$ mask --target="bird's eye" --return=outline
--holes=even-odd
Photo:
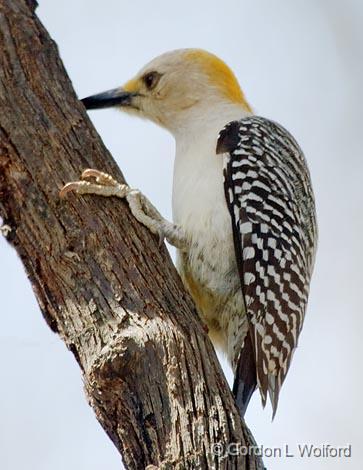
[[[149,72],[151,73],[147,73],[143,78],[143,80],[147,89],[151,90],[152,89],[156,86],[159,80],[161,75],[157,72]]]

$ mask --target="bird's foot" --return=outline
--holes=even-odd
[[[75,192],[78,194],[94,194],[101,195],[106,197],[115,196],[122,198],[124,198],[130,189],[126,184],[120,184],[108,174],[92,169],[86,169],[81,175],[81,180],[67,183],[60,191],[60,196],[61,198],[65,197],[68,192]],[[87,180],[91,178],[91,182]]]
[[[180,248],[184,243],[184,238],[181,234],[180,228],[164,219],[152,204],[139,190],[130,188],[128,185],[119,183],[109,175],[100,171],[93,169],[87,169],[82,173],[80,181],[71,182],[66,184],[60,191],[60,197],[64,197],[70,192],[74,192],[78,194],[93,194],[108,197],[114,196],[126,199],[132,213],[137,220],[144,225],[153,233],[158,235],[160,245],[165,238],[172,244]]]

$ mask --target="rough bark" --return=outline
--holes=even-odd
[[[212,347],[166,251],[149,232],[132,218],[125,203],[116,199],[68,196],[67,200],[59,200],[59,189],[67,182],[78,178],[81,171],[88,167],[101,169],[122,180],[122,174],[95,131],[82,105],[77,99],[57,53],[57,48],[34,13],[36,2],[29,0],[0,0],[0,215],[10,228],[6,238],[21,257],[43,314],[50,328],[59,335],[74,355],[82,371],[87,397],[99,420],[121,454],[127,468],[223,468],[256,469],[262,464],[253,456],[233,455],[219,456],[211,451],[216,444],[224,455],[229,444],[250,445],[248,430],[240,419],[231,394]]]

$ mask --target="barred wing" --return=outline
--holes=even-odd
[[[236,256],[249,324],[249,336],[240,354],[240,364],[252,354],[245,346],[250,343],[255,361],[256,377],[264,406],[269,393],[274,415],[276,411],[281,386],[286,376],[303,323],[308,298],[309,286],[315,254],[317,235],[314,200],[309,173],[303,153],[294,139],[282,126],[261,117],[253,116],[229,123],[220,133],[217,146],[217,153],[224,153],[224,183],[226,199],[231,216]],[[245,378],[236,376],[234,390],[238,389],[239,384]]]

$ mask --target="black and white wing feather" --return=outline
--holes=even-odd
[[[255,375],[264,406],[269,393],[274,415],[276,411],[281,386],[285,378],[303,323],[308,298],[309,286],[314,261],[317,235],[314,199],[308,168],[303,153],[294,139],[282,126],[261,117],[253,116],[228,124],[220,133],[217,146],[217,153],[224,153],[224,183],[226,199],[231,216],[236,256],[249,326],[249,336],[242,349],[239,361],[243,365],[245,359],[250,363],[251,350],[255,363]],[[237,368],[234,391],[242,390],[248,401],[253,391],[249,393],[244,384],[246,373],[239,377]],[[247,406],[244,398],[240,398],[243,408]],[[252,349],[246,348],[247,343],[251,345]]]

